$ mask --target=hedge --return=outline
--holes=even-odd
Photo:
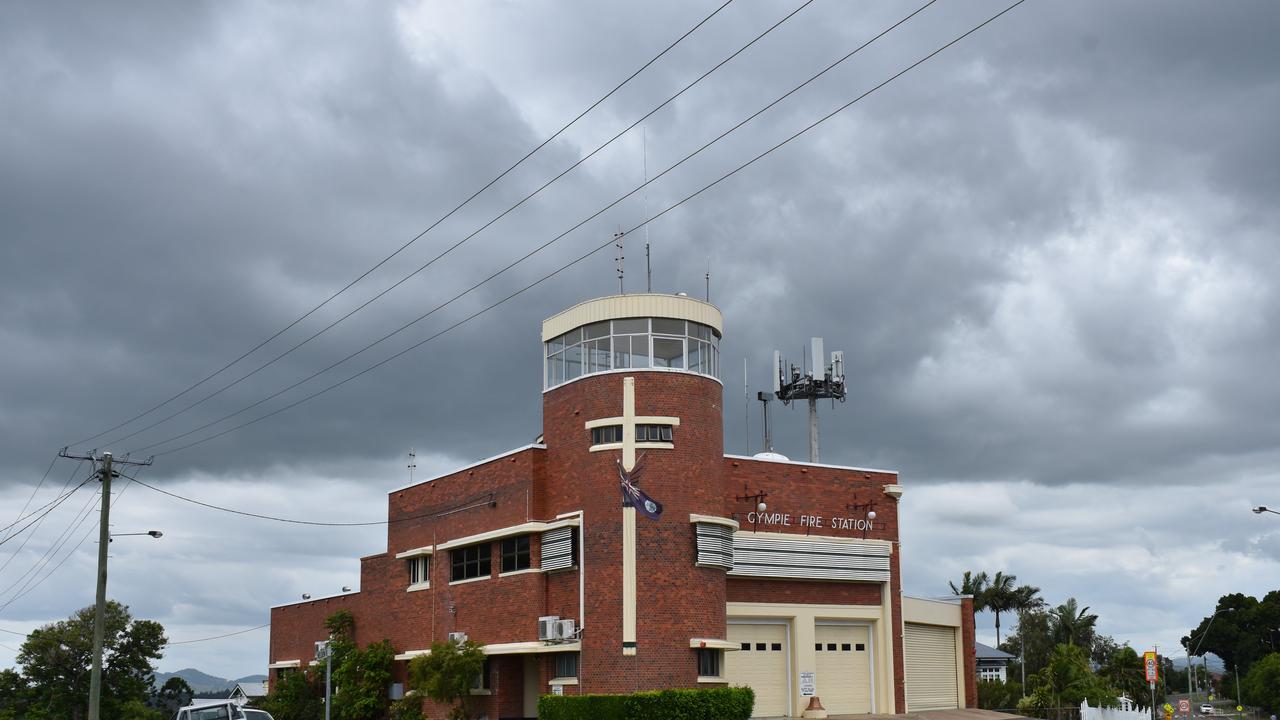
[[[750,688],[679,689],[643,692],[627,695],[541,696],[538,706],[539,717],[545,720],[748,720],[754,706],[754,691]]]

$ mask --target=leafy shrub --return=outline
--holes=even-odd
[[[711,689],[677,689],[620,695],[544,696],[539,700],[539,717],[549,720],[745,720],[750,717],[754,704],[754,691],[749,688],[715,688]]]

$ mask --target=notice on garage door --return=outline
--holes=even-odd
[[[800,694],[804,697],[812,697],[816,695],[816,673],[812,672],[799,672],[799,679]]]

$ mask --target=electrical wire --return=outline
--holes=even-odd
[[[423,314],[352,353],[292,384],[251,404],[192,429],[131,451],[138,452],[149,450],[188,437],[257,407],[333,369],[415,325],[550,246],[666,175],[838,66],[938,1],[930,0],[845,55],[707,142],[662,171],[511,263]],[[254,420],[240,424],[199,441],[183,445],[157,454],[166,455],[203,443],[277,414],[346,383],[428,342],[565,270],[616,241],[614,237],[607,243],[497,303],[341,381]],[[642,227],[702,192],[700,190],[635,227]],[[725,179],[725,175],[702,189],[705,190]],[[773,152],[788,140],[766,152]]]
[[[0,612],[10,605],[35,590],[60,569],[65,562],[74,554],[100,525],[100,519],[83,535],[78,543],[50,570],[41,578],[33,584],[20,590],[18,594],[6,601],[0,607]],[[110,502],[110,509],[114,508],[132,483],[124,485]],[[133,482],[137,480],[122,475]]]
[[[126,426],[183,396],[235,365],[297,325],[338,297],[405,250],[510,173],[622,88],[731,4],[734,0],[726,0],[710,13],[588,107],[510,166],[407,242],[365,271],[342,288],[268,338],[262,341],[238,357],[192,385],[147,410],[103,431],[70,444],[80,445]]]
[[[96,476],[96,474],[90,476],[83,481],[72,490],[44,507],[49,507],[39,517],[13,533],[3,540],[0,540],[0,546],[12,540],[20,534],[50,513],[63,503],[67,499]],[[40,509],[27,516],[27,518],[40,513]],[[22,521],[20,520],[9,526],[9,528]]]
[[[197,643],[226,638],[239,635],[269,627],[270,627],[270,622],[259,626],[238,631],[221,635],[191,640],[166,642],[166,646],[180,645]]]
[[[44,569],[69,541],[74,534],[93,512],[93,506],[99,498],[100,493],[94,493],[89,496],[81,509],[75,512],[70,523],[37,561],[25,572],[0,592],[0,597],[5,596],[16,587],[23,585],[16,591],[20,593]]]
[[[22,508],[17,515],[20,517],[25,513],[37,493],[50,473],[59,456],[56,453],[37,485],[33,490],[31,494]],[[3,539],[8,539],[7,533]]]
[[[0,632],[3,632],[22,637],[26,638],[28,634],[9,630],[8,629],[0,628]]]
[[[422,514],[378,521],[333,522],[317,521],[281,517],[239,510],[213,504],[184,496],[134,479],[137,484],[169,497],[206,508],[243,516],[291,524],[328,527],[356,527],[386,525],[435,517],[483,505],[492,505],[496,503],[495,495],[491,493],[480,494],[458,505]]]
[[[47,515],[41,517],[41,520],[36,525],[32,532],[26,536],[23,541],[9,556],[0,567],[1,574],[22,551],[38,531]],[[79,472],[85,461],[81,460],[70,474],[62,487],[59,491],[59,494],[66,491],[66,489],[74,478]],[[48,476],[49,472],[47,470],[44,477]],[[52,470],[52,463],[49,469]],[[24,505],[24,513],[26,508]],[[37,564],[40,562],[37,559]]]
[[[467,235],[458,240],[422,265],[337,319],[245,374],[180,409],[128,434],[109,441],[106,445],[116,445],[177,417],[230,389],[289,355],[351,317],[418,275],[459,247],[466,243],[561,179],[661,110],[789,20],[815,1],[806,0],[769,27],[686,85],[578,160]],[[630,196],[629,195],[617,200],[614,205]]]

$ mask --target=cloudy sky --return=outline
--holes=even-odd
[[[943,0],[632,196],[593,216],[668,168],[923,4],[735,0],[518,168],[330,303],[193,391],[119,428],[240,357],[424,231],[715,10],[717,2],[272,3],[4,4],[0,25],[0,526],[50,502],[90,474],[87,465],[52,459],[60,446],[158,456],[138,479],[193,497],[249,511],[321,520],[380,520],[387,490],[407,482],[407,450],[417,448],[419,478],[532,441],[540,426],[539,321],[570,304],[618,290],[610,247],[456,329],[440,332],[629,230],[862,94],[1005,7],[1005,2]],[[758,414],[745,429],[741,369],[746,359],[752,391],[766,387],[772,349],[796,356],[812,334],[847,354],[850,401],[823,413],[823,461],[901,471],[905,589],[939,595],[966,569],[1014,572],[1056,604],[1073,595],[1100,615],[1100,629],[1139,648],[1171,648],[1228,591],[1262,595],[1280,579],[1280,519],[1248,512],[1256,504],[1280,505],[1279,244],[1280,7],[1270,2],[1028,2],[756,163],[627,236],[625,288],[644,289],[643,240],[652,243],[654,291],[706,293],[725,311],[726,450],[760,450]],[[300,527],[216,513],[122,482],[112,519],[115,533],[162,529],[164,538],[123,537],[112,544],[111,595],[164,625],[175,642],[226,634],[267,623],[269,606],[358,584],[358,557],[385,549],[385,530]],[[0,548],[0,667],[11,664],[22,633],[93,602],[94,482]],[[160,666],[235,676],[265,671],[267,631],[170,647]],[[318,334],[533,192],[802,5],[787,21],[586,162],[359,312]],[[804,458],[803,414],[776,413],[778,450]],[[430,342],[320,396],[229,433],[223,431],[288,406],[432,336]],[[581,222],[578,228],[457,301],[441,304]],[[426,313],[426,318],[352,359],[343,358]]]

